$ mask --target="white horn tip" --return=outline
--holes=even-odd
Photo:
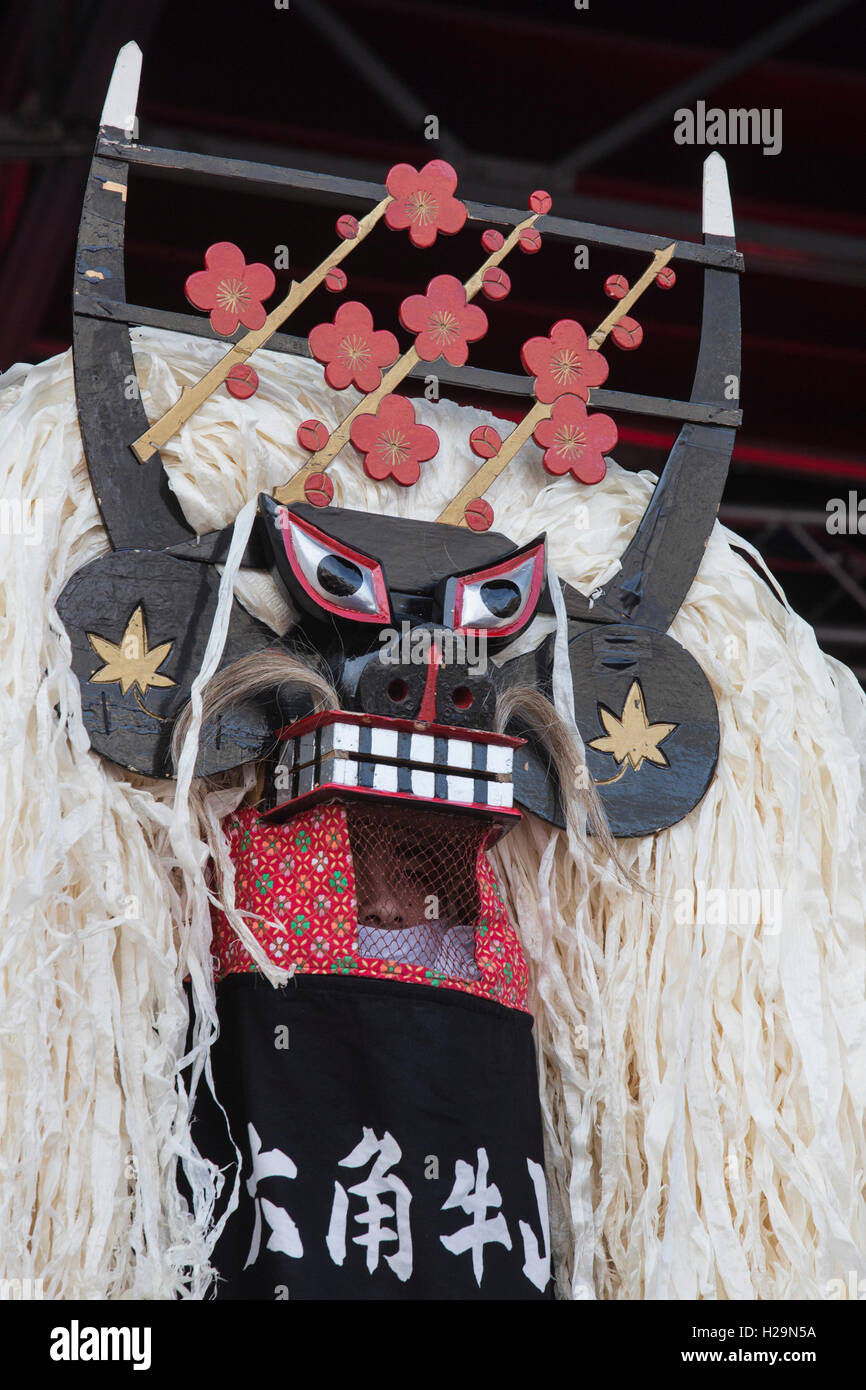
[[[137,43],[131,40],[120,49],[113,70],[101,116],[100,125],[122,130],[130,140],[135,134],[136,112],[143,54]]]
[[[717,152],[713,152],[705,159],[703,167],[703,205],[702,228],[704,235],[735,237],[735,229],[725,159]]]

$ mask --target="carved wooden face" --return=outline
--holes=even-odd
[[[546,590],[544,538],[519,548],[503,536],[420,522],[300,504],[284,506],[262,496],[260,511],[275,572],[303,616],[294,634],[323,658],[340,697],[341,711],[302,719],[284,731],[279,763],[283,784],[274,786],[273,809],[284,815],[339,788],[349,797],[389,798],[476,811],[501,821],[512,811],[512,759],[519,740],[492,732],[498,682],[490,656],[520,635],[534,618]]]

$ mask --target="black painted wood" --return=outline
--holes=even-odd
[[[514,550],[513,542],[500,533],[492,531],[477,533],[465,528],[427,521],[383,516],[336,507],[318,508],[306,503],[292,503],[290,510],[325,533],[382,564],[391,590],[430,594],[442,581],[454,574],[484,567],[506,557]],[[264,521],[263,532],[273,553],[273,561],[281,578],[285,570],[285,554],[280,532],[275,520],[281,508],[269,495],[261,494],[259,500],[260,514]]]
[[[512,778],[514,804],[563,829],[565,820],[561,805],[558,775],[550,757],[541,741],[538,729],[524,717],[513,717],[505,730],[508,735],[525,739],[525,744],[514,751]],[[550,635],[533,651],[492,668],[492,677],[497,693],[502,693],[511,686],[524,686],[538,691],[550,700],[553,639]]]
[[[674,444],[660,480],[633,537],[622,556],[621,570],[598,592],[598,597],[624,620],[667,630],[695,577],[720,505],[735,440],[733,428],[685,423]],[[708,268],[704,274],[704,296],[699,353],[692,393],[693,399],[723,401],[727,378],[740,379],[740,328],[739,283],[732,274]],[[707,240],[733,247],[733,238],[714,237]]]
[[[583,633],[570,643],[569,652],[575,696],[575,716],[585,746],[587,767],[599,794],[614,836],[633,837],[656,833],[681,820],[699,803],[712,781],[719,751],[719,723],[715,699],[708,681],[695,659],[667,634],[628,625],[610,625]],[[673,724],[677,727],[658,744],[668,766],[659,766],[645,759],[637,769],[591,747],[592,741],[608,734],[600,715],[602,705],[619,719],[634,680],[640,684],[649,724]]]
[[[561,584],[566,614],[572,622],[587,625],[620,621],[621,615],[606,603],[603,597],[587,597],[563,581]],[[548,597],[545,603],[539,605],[540,611],[553,612],[552,604]]]
[[[585,629],[568,643],[575,700],[575,717],[585,746],[587,768],[599,794],[612,833],[618,838],[658,833],[690,813],[706,793],[716,768],[719,746],[719,724],[715,699],[707,678],[694,658],[668,635],[632,625],[610,624]],[[591,747],[593,741],[608,735],[599,711],[604,706],[619,719],[634,680],[640,685],[649,724],[675,724],[675,729],[658,743],[668,766],[643,761],[637,769]],[[529,739],[526,747],[515,752],[513,779],[515,803],[559,828],[565,826],[557,774],[534,728],[519,717],[511,721],[506,732]],[[550,636],[534,651],[500,667],[495,680],[499,691],[515,684],[538,688],[549,700],[554,640]]]
[[[291,194],[302,193],[313,200],[317,196],[374,204],[387,195],[384,185],[336,176],[217,156],[151,147],[131,142],[102,139],[98,147],[99,153],[107,159],[116,159],[165,176],[182,174],[189,183],[196,179],[237,182],[251,191]],[[538,218],[536,225],[543,236],[652,253],[669,245],[671,238],[607,227],[598,224],[549,216]],[[679,241],[673,259],[740,271],[744,268],[741,254],[731,247]],[[513,227],[526,218],[527,211],[465,200],[470,219]]]
[[[720,404],[685,401],[598,388],[592,390],[592,404],[595,408],[656,417],[738,427],[742,420],[742,411]],[[229,338],[223,338],[213,332],[207,318],[150,309],[144,306],[113,302],[96,297],[76,300],[75,312],[130,325],[142,325],[202,337],[228,345],[244,337],[245,330],[239,329]],[[532,397],[532,378],[525,375],[470,367],[457,368],[440,359],[435,366],[439,382],[464,389],[523,397]],[[290,335],[277,333],[267,342],[267,350],[294,356],[311,357],[307,341]],[[421,363],[408,374],[410,378],[424,380],[430,371],[430,363]]]
[[[566,823],[562,808],[559,782],[555,767],[540,741],[536,730],[521,719],[509,722],[507,733],[511,736],[520,737],[526,740],[523,746],[515,750],[512,776],[514,804],[519,807],[536,815],[541,819],[562,829]]]
[[[176,546],[169,547],[168,552],[178,558],[194,562],[210,564],[220,564],[226,562],[234,533],[233,524],[220,530],[197,536]],[[272,561],[264,539],[261,518],[257,515],[240,563],[241,567],[266,570]]]
[[[87,182],[76,251],[73,327],[73,357],[76,398],[86,461],[100,513],[112,547],[123,549],[141,546],[158,549],[193,535],[171,490],[158,452],[145,464],[139,464],[127,446],[147,428],[148,421],[140,396],[128,331],[124,324],[83,314],[81,307],[97,299],[102,303],[125,300],[123,255],[126,205],[122,193],[106,184],[127,185],[126,166],[94,158]]]
[[[189,564],[160,553],[132,550],[113,552],[94,561],[77,572],[62,591],[57,607],[71,641],[73,669],[81,686],[83,716],[94,750],[123,766],[151,777],[171,776],[169,747],[173,723],[188,701],[191,685],[201,666],[218,600],[219,574],[207,566]],[[220,718],[216,726],[204,731],[197,775],[220,771],[260,757],[270,747],[279,716],[265,707],[246,706]],[[170,641],[173,645],[157,670],[175,683],[171,686],[130,687],[124,696],[120,683],[93,682],[93,675],[104,669],[105,663],[86,636],[91,632],[118,646],[137,607],[142,606],[149,649]],[[276,635],[235,602],[221,667],[276,643]]]

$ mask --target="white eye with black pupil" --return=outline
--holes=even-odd
[[[392,615],[384,572],[380,563],[356,551],[285,509],[280,514],[280,522],[293,579],[312,603],[317,616],[319,610],[360,621],[386,623]]]
[[[443,618],[456,631],[484,631],[490,639],[499,642],[515,633],[530,622],[538,603],[544,583],[545,563],[544,539],[517,550],[505,560],[484,569],[450,579],[445,588],[443,598]]]
[[[527,604],[538,569],[538,556],[532,554],[521,558],[511,568],[508,574],[495,574],[486,579],[483,574],[466,578],[462,588],[460,610],[460,626],[496,631],[509,627]]]
[[[480,586],[480,595],[489,610],[495,617],[504,619],[512,616],[520,607],[522,596],[520,587],[511,580],[503,579],[487,581]]]
[[[316,572],[317,579],[322,588],[336,597],[348,597],[356,593],[363,583],[363,575],[361,569],[354,563],[342,557],[332,554],[323,557],[319,562]]]

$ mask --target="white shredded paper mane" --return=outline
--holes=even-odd
[[[592,850],[573,855],[564,834],[527,815],[494,857],[530,965],[559,1295],[570,1299],[826,1298],[865,1272],[866,1076],[864,790],[866,701],[851,672],[819,651],[813,634],[737,551],[749,546],[717,523],[696,580],[671,630],[707,673],[719,705],[722,741],[717,775],[703,801],[685,820],[655,837],[619,843],[623,860],[650,892],[627,889]],[[219,841],[219,819],[242,798],[251,778],[198,799],[209,833],[174,798],[174,785],[136,778],[90,753],[67,638],[53,606],[70,575],[109,548],[85,470],[68,353],[33,368],[14,367],[0,381],[0,438],[3,658],[0,675],[0,1278],[42,1278],[45,1298],[202,1298],[208,1285],[208,1216],[219,1179],[194,1153],[185,1090],[177,1084],[188,1020],[181,982],[189,975],[202,1011],[193,1059],[201,1071],[215,1026],[203,867]],[[258,352],[259,394],[241,403],[220,389],[162,452],[172,485],[190,522],[200,533],[232,523],[250,499],[281,484],[303,460],[295,428],[312,415],[333,428],[355,399],[328,389],[316,363]],[[593,489],[547,476],[529,444],[490,492],[498,529],[520,543],[546,530],[553,570],[585,592],[612,575],[656,482],[616,467]],[[337,504],[432,519],[475,469],[469,429],[494,417],[444,402],[419,402],[419,417],[438,430],[441,450],[413,490],[369,481],[350,449],[331,466]],[[154,420],[221,354],[220,344],[140,329],[132,337],[146,413]],[[291,609],[270,580],[240,572],[235,589],[247,606],[281,633],[292,623]],[[177,1158],[189,1162],[195,1211],[177,1194]],[[760,889],[761,912],[739,910]]]

